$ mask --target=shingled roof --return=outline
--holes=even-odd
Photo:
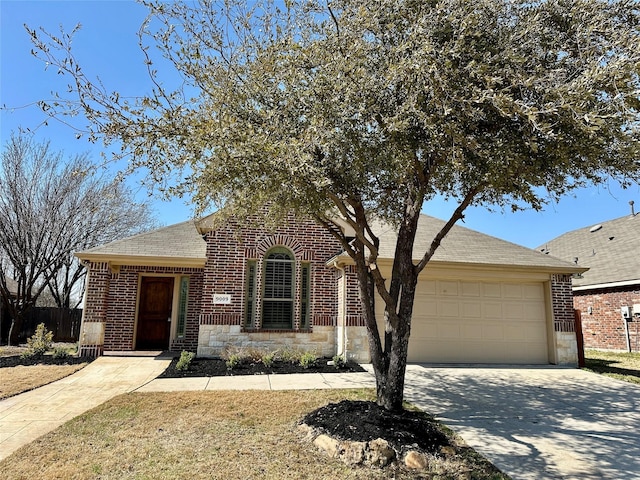
[[[197,229],[194,220],[180,223],[105,244],[76,254],[81,260],[100,261],[110,261],[121,264],[131,264],[135,265],[148,264],[182,264],[186,266],[204,265],[206,261],[206,243]]]
[[[204,265],[206,258],[206,244],[194,221],[185,222],[113,242],[76,254],[80,259],[94,261],[108,261],[118,264],[142,265],[146,264],[197,265]],[[518,267],[542,269],[566,273],[571,273],[583,271],[581,267],[538,252],[464,227],[456,224],[442,243],[431,261],[437,262],[488,265],[500,267],[508,265]],[[439,219],[421,214],[414,252],[414,257],[417,261],[428,248],[433,238],[446,222]],[[379,236],[381,241],[380,258],[393,259],[397,236],[394,228],[387,224],[378,223],[373,225],[373,229]]]
[[[575,289],[584,289],[609,286],[640,284],[640,215],[626,215],[628,216],[602,222],[597,224],[568,232],[540,246],[538,250],[549,255],[590,268],[579,278],[574,278],[573,284]]]
[[[536,251],[456,224],[444,239],[431,260],[433,262],[459,263],[483,265],[491,265],[500,267],[505,265],[529,268],[541,268],[566,273],[572,273],[580,269],[575,265],[540,253]],[[424,214],[420,216],[413,255],[415,261],[419,260],[429,248],[432,241],[435,236],[446,223],[442,220]],[[379,233],[381,246],[380,253],[380,258],[393,258],[397,236],[395,230],[387,225],[377,224],[373,230]]]

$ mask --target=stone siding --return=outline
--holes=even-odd
[[[312,332],[278,331],[244,332],[240,325],[200,325],[197,353],[198,357],[219,357],[223,355],[228,347],[243,349],[257,349],[267,351],[273,351],[285,349],[291,349],[314,353],[316,356],[331,358],[336,354],[335,327],[316,326]]]
[[[563,365],[578,366],[578,351],[577,347],[576,336],[574,332],[555,332],[556,342],[556,363],[559,365]]]

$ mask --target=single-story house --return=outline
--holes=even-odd
[[[640,217],[632,210],[631,214],[566,233],[538,247],[540,251],[590,269],[584,273],[574,276],[573,283],[574,308],[580,311],[585,348],[640,352]]]
[[[292,216],[276,230],[265,229],[258,221],[246,223],[230,222],[215,228],[211,216],[198,221],[188,221],[100,246],[76,254],[89,269],[79,350],[84,355],[100,355],[105,352],[141,350],[196,351],[199,356],[220,356],[227,346],[275,349],[286,347],[308,350],[327,358],[339,353],[361,362],[370,361],[365,325],[361,314],[355,267],[333,235],[311,220],[302,221]],[[577,356],[571,288],[572,275],[586,270],[578,266],[460,226],[455,226],[421,275],[416,297],[408,357],[409,362],[545,364],[576,364]],[[382,240],[378,267],[388,274],[391,267],[396,235],[392,227],[380,223],[374,228]],[[419,259],[444,222],[424,214],[420,219],[414,254]],[[382,320],[382,300],[376,302]]]

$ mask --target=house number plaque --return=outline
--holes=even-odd
[[[231,295],[229,294],[214,294],[213,299],[213,304],[231,304]]]

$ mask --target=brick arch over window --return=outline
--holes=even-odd
[[[293,237],[287,235],[275,234],[276,235],[271,235],[264,238],[257,244],[256,249],[257,256],[264,257],[267,252],[273,248],[283,246],[291,250],[296,258],[297,259],[303,259],[306,257],[304,249],[298,240]]]

